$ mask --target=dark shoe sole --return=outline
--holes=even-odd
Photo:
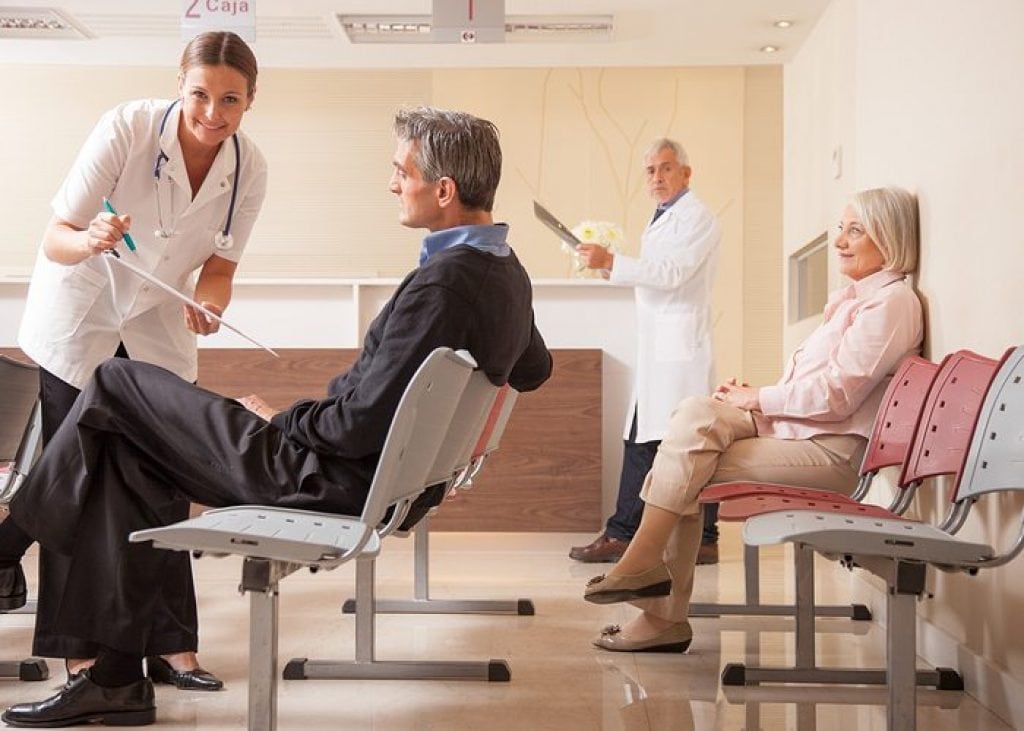
[[[670,643],[655,645],[637,650],[634,652],[663,653],[682,653],[687,651],[692,641],[683,641],[685,642]]]
[[[0,597],[0,612],[7,612],[19,609],[25,606],[27,602],[27,592],[26,594],[22,594]]]
[[[156,719],[156,708],[139,711],[124,711],[84,714],[66,719],[35,720],[17,720],[9,718],[8,713],[4,713],[0,718],[7,726],[26,728],[50,728],[65,727],[97,723],[108,726],[138,726],[154,724]]]
[[[646,598],[655,598],[669,595],[671,591],[672,581],[665,581],[634,589],[626,589],[610,590],[592,593],[583,597],[589,602],[597,604],[608,604]]]
[[[570,551],[569,557],[573,560],[583,563],[616,563],[621,558],[621,554],[614,556],[605,556],[593,557],[579,554],[575,555]]]
[[[178,677],[172,676],[166,667],[162,667],[154,662],[148,660],[148,676],[154,683],[171,685],[181,690],[205,691],[210,692],[222,690],[225,685],[218,678],[216,683],[205,682],[198,678]]]

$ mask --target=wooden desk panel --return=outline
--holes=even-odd
[[[431,520],[432,528],[439,530],[490,531],[599,531],[601,524],[601,350],[554,350],[555,368],[551,379],[538,391],[520,395],[499,449],[487,462],[472,488],[445,502]],[[280,349],[281,359],[274,359],[255,349],[201,349],[200,353],[200,385],[213,391],[235,397],[255,392],[276,408],[285,408],[299,398],[323,396],[327,381],[355,361],[358,349]]]
[[[537,392],[521,394],[499,450],[490,458],[471,488],[446,501],[432,518],[432,527],[439,530],[492,531],[598,531],[601,526],[601,350],[553,350],[555,366],[552,378]],[[355,349],[282,349],[278,360],[257,349],[200,349],[199,386],[233,398],[256,393],[276,408],[285,408],[298,399],[323,397],[327,381],[351,365],[359,351]],[[2,353],[24,359],[17,349],[0,349]]]

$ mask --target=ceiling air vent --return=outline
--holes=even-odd
[[[13,39],[85,39],[90,37],[89,33],[62,11],[53,8],[37,7],[0,7],[0,38]]]

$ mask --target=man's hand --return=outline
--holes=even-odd
[[[588,268],[603,270],[609,273],[612,269],[614,264],[614,254],[607,248],[603,246],[595,244],[579,244],[576,248],[577,253],[583,265]]]
[[[712,395],[712,398],[747,411],[760,411],[759,389],[751,387],[745,383],[740,384],[734,376],[721,384]]]
[[[237,399],[238,402],[251,412],[268,421],[278,412],[268,404],[259,396],[253,394]]]

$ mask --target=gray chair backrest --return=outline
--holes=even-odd
[[[477,370],[472,374],[453,415],[450,427],[439,450],[426,484],[431,485],[448,481],[468,466],[474,446],[485,425],[499,388],[491,383],[483,371]]]
[[[376,526],[382,523],[388,507],[393,504],[398,512],[426,487],[426,479],[449,428],[453,415],[477,363],[447,348],[438,348],[425,359],[408,384],[392,420],[361,518],[364,525]]]
[[[38,370],[36,366],[21,363],[0,355],[0,462],[14,461],[18,455],[23,439],[30,425],[39,390]]]
[[[956,495],[957,500],[971,499],[986,493],[1010,490],[1024,490],[1024,346],[1018,346],[1005,359],[989,386],[965,461]]]

